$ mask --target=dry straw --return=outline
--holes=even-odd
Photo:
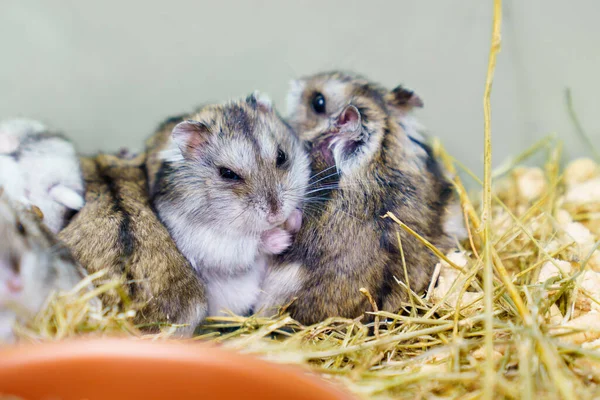
[[[434,280],[425,297],[410,291],[410,283],[399,282],[410,296],[400,313],[380,311],[370,292],[362,291],[371,303],[375,321],[366,325],[361,319],[333,318],[311,326],[303,326],[285,314],[285,308],[273,318],[229,316],[209,319],[197,340],[211,340],[217,344],[278,362],[304,365],[309,371],[342,384],[359,396],[376,399],[399,398],[516,398],[573,399],[600,398],[600,251],[600,167],[592,160],[576,160],[560,171],[561,146],[552,137],[542,140],[495,171],[491,169],[490,94],[496,55],[500,46],[500,0],[495,0],[493,36],[484,99],[485,123],[485,167],[483,183],[435,142],[435,151],[452,175],[469,230],[469,238],[453,254],[443,254],[392,214],[385,215],[440,257]],[[107,335],[121,334],[142,339],[159,340],[170,337],[173,328],[165,327],[162,334],[145,336],[131,323],[133,312],[102,308],[92,296],[118,286],[120,282],[103,282],[99,272],[70,292],[53,296],[44,311],[19,334],[28,340],[43,341],[67,338],[84,333]],[[459,175],[460,170],[483,188],[483,202],[468,193]],[[546,152],[545,168],[524,168],[517,165],[532,155]],[[84,288],[91,282],[96,282],[96,292],[89,295]],[[496,181],[492,192],[492,176]]]

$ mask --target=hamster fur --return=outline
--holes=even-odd
[[[7,195],[20,202],[38,206],[44,215],[44,222],[54,234],[62,229],[73,212],[83,207],[83,181],[81,175],[81,170],[74,147],[67,139],[58,134],[51,132],[42,124],[36,121],[26,120],[10,120],[0,123],[0,186],[4,187]]]
[[[310,143],[310,153],[313,176],[308,193],[316,197],[308,196],[302,227],[289,251],[281,255],[268,271],[257,306],[265,314],[272,314],[276,307],[292,302],[288,309],[292,317],[305,324],[315,323],[333,316],[356,317],[371,309],[369,303],[358,291],[364,287],[373,295],[381,310],[397,311],[408,298],[406,290],[395,280],[406,281],[397,236],[400,235],[411,289],[416,292],[422,291],[429,283],[437,257],[413,237],[407,234],[390,219],[380,218],[389,211],[444,252],[453,248],[454,240],[443,228],[447,211],[452,199],[452,188],[427,146],[408,136],[398,121],[399,111],[391,112],[391,107],[404,107],[406,112],[419,102],[400,90],[390,92],[364,81],[355,82],[349,78],[342,81],[325,79],[321,87],[309,79],[303,82],[304,92],[296,98],[303,103],[293,105],[296,115],[291,116],[292,124],[299,128],[299,136]],[[305,117],[316,93],[328,95],[332,92],[331,108],[321,108],[318,101],[315,116]]]
[[[13,327],[16,321],[25,322],[38,312],[51,292],[57,290],[69,290],[79,283],[84,275],[70,252],[47,228],[36,213],[0,194],[0,262],[0,342],[10,342],[14,340]]]
[[[86,184],[86,204],[59,235],[72,250],[79,262],[91,273],[108,268],[108,279],[122,279],[128,281],[123,289],[138,310],[134,322],[144,325],[146,331],[157,332],[160,324],[186,324],[178,329],[179,335],[191,335],[196,326],[206,317],[207,307],[204,285],[187,261],[177,249],[169,234],[152,210],[149,202],[143,154],[134,158],[127,159],[101,153],[94,158],[83,158],[82,162]],[[121,306],[121,296],[111,290],[100,297],[107,306]]]
[[[154,207],[184,255],[207,282],[209,314],[215,315],[230,311],[239,314],[248,314],[257,298],[269,256],[283,252],[291,242],[291,233],[279,227],[290,219],[297,220],[299,206],[305,193],[309,171],[308,158],[299,139],[291,129],[278,115],[267,98],[255,92],[246,99],[219,105],[210,105],[203,107],[195,113],[167,120],[147,143],[150,189]]]

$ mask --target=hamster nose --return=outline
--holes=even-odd
[[[10,273],[14,274],[18,274],[20,271],[20,258],[13,255],[11,255],[7,257],[0,257],[0,270]]]
[[[12,258],[9,260],[0,258],[0,284],[3,279],[9,292],[14,293],[20,292],[23,288],[23,283],[21,278],[19,275],[19,262],[16,258]]]
[[[280,222],[281,218],[281,211],[278,197],[275,192],[269,192],[266,197],[267,209],[268,209],[267,216],[267,222],[271,224],[276,224]]]

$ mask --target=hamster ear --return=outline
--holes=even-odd
[[[246,98],[246,102],[252,106],[257,108],[262,111],[267,112],[271,112],[273,108],[271,98],[270,100],[269,96],[256,90],[250,95]]]
[[[210,133],[208,126],[201,122],[191,120],[187,120],[178,124],[174,127],[171,135],[174,141],[178,146],[183,156],[187,158],[193,158],[207,141]]]
[[[30,209],[31,212],[41,221],[43,221],[44,217],[44,215],[40,208],[34,205],[32,205]]]
[[[416,94],[412,91],[403,87],[404,86],[399,85],[390,92],[386,97],[387,102],[394,107],[400,108],[404,110],[408,111],[414,108],[422,108],[424,104],[421,98]]]
[[[359,110],[353,105],[348,105],[337,118],[336,123],[340,130],[341,131],[349,132],[353,132],[358,130],[361,124],[361,115]]]

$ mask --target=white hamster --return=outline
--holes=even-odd
[[[39,207],[44,215],[44,222],[52,232],[57,233],[65,226],[71,211],[79,210],[84,204],[83,192],[84,186],[80,165],[74,146],[66,139],[58,134],[51,132],[40,122],[29,120],[8,120],[0,123],[0,187],[4,188],[6,195],[17,201]]]

